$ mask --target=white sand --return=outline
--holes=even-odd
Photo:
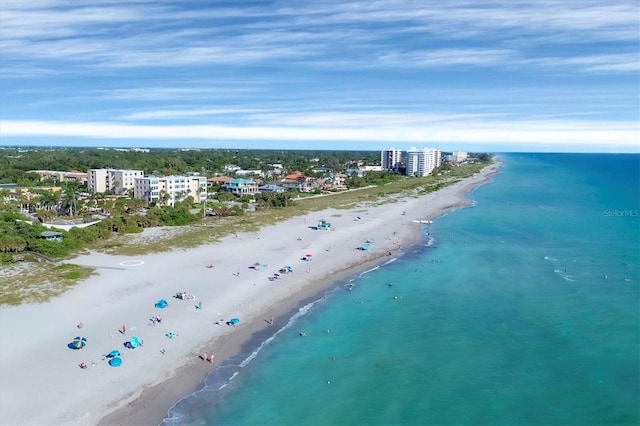
[[[387,258],[388,253],[413,243],[420,237],[420,225],[411,220],[434,218],[451,209],[460,206],[466,192],[486,179],[496,169],[492,165],[478,175],[432,194],[375,206],[363,206],[350,210],[334,210],[312,213],[250,233],[227,237],[218,243],[191,249],[136,257],[116,256],[94,253],[74,259],[72,263],[97,267],[98,275],[92,277],[65,294],[47,303],[0,308],[0,424],[95,424],[106,415],[137,399],[144,389],[167,380],[185,363],[197,357],[203,347],[219,336],[237,335],[247,339],[251,324],[263,323],[282,304],[301,290],[311,288],[334,274],[376,258]],[[103,356],[115,348],[122,353],[123,366],[111,368]],[[83,350],[71,350],[66,346],[76,334],[88,338],[88,345]],[[295,273],[285,275],[278,281],[269,281],[268,277],[285,265],[293,266]],[[136,349],[125,349],[122,343],[135,335],[144,341],[144,346]],[[242,323],[234,327],[214,325],[215,320],[239,317]],[[322,217],[331,222],[334,230],[320,231],[311,229]],[[197,295],[197,301],[177,300],[171,296],[181,290]],[[161,310],[153,307],[158,299],[166,299],[170,306]],[[373,237],[370,251],[356,250],[359,245]],[[160,314],[163,318],[161,325],[150,325],[149,317]],[[254,270],[248,268],[255,262],[270,265]],[[171,330],[177,333],[177,338],[169,339],[164,334]],[[313,261],[305,262],[300,259],[309,252]],[[116,331],[124,325],[128,328],[125,336]],[[198,301],[202,301],[202,311],[195,308]],[[78,368],[81,361],[88,365],[87,369]],[[75,328],[81,321],[84,325],[82,329]]]

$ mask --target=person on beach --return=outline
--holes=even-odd
[[[77,323],[77,328],[79,329],[83,328],[83,324],[81,321],[78,325]]]
[[[272,315],[269,320],[269,323],[272,327],[274,323],[274,318]]]
[[[197,306],[197,309],[200,310],[202,309],[202,302],[200,301]]]
[[[126,325],[123,324],[121,330],[122,334],[126,334]]]
[[[213,354],[211,354],[209,360],[210,363],[213,363],[215,358],[215,355]]]
[[[202,358],[204,361],[208,361],[209,357],[208,359],[208,354],[209,353],[205,352]]]

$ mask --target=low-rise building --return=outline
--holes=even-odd
[[[285,190],[285,188],[277,183],[278,182],[270,182],[258,187],[259,192],[268,192],[283,193]]]
[[[54,180],[58,182],[72,181],[76,181],[83,185],[87,184],[88,173],[77,171],[63,171],[41,170],[31,170],[26,173],[38,174],[40,176],[40,180]]]
[[[235,178],[223,184],[223,187],[226,191],[238,196],[247,195],[252,195],[258,193],[258,184],[252,179]]]
[[[144,199],[150,204],[160,204],[172,206],[177,202],[185,200],[188,197],[192,197],[195,202],[204,202],[207,198],[207,178],[204,176],[148,176],[144,177],[136,178],[134,188],[134,197]]]

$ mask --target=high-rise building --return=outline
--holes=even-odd
[[[441,151],[434,148],[426,148],[420,149],[413,147],[407,151],[407,163],[406,174],[409,176],[427,176],[432,173],[435,168],[441,166]]]
[[[381,151],[381,165],[383,170],[389,170],[398,171],[401,165],[402,151],[398,149],[392,148]]]

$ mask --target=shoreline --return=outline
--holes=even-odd
[[[497,173],[501,163],[495,162],[474,175],[435,192],[418,196],[391,197],[384,203],[362,203],[349,210],[332,209],[311,213],[261,228],[258,232],[225,237],[219,242],[191,249],[133,257],[93,253],[73,259],[70,263],[94,267],[99,272],[66,293],[46,303],[1,308],[0,334],[4,338],[0,349],[0,397],[4,401],[0,416],[0,424],[159,424],[177,401],[202,388],[207,374],[229,358],[252,353],[261,343],[287,323],[302,305],[317,299],[340,281],[384,262],[389,256],[416,244],[422,236],[420,220],[432,220],[471,203],[466,196]],[[111,368],[103,354],[117,348],[122,351],[123,367]],[[87,348],[69,351],[65,343],[80,333],[88,338]],[[266,278],[283,265],[292,265],[296,271],[273,281]],[[131,334],[144,340],[144,346],[134,350],[121,348]],[[332,231],[318,231],[309,226],[324,217],[332,223]],[[197,295],[196,303],[171,298],[178,290]],[[214,325],[219,319],[242,318],[236,327]],[[169,300],[169,307],[160,311],[152,306],[161,298]],[[151,324],[147,318],[159,313],[163,316],[162,325]],[[216,354],[215,363],[204,362],[200,357],[204,352]],[[372,243],[370,250],[355,250],[369,239]],[[178,335],[174,340],[164,336],[170,329]],[[129,334],[118,332],[124,323]],[[81,362],[91,366],[86,369],[77,368]],[[38,390],[55,387],[55,393]],[[301,262],[308,254],[314,261]],[[82,333],[75,326],[84,322]],[[275,321],[273,327],[268,322],[272,315]]]
[[[383,264],[389,257],[385,255],[346,268],[327,277],[319,283],[290,296],[283,306],[271,311],[275,323],[270,326],[266,314],[263,321],[256,320],[243,331],[241,336],[237,334],[215,338],[202,348],[201,353],[216,353],[216,360],[213,364],[203,361],[200,357],[186,361],[171,378],[144,389],[138,397],[113,411],[100,419],[98,425],[159,425],[169,416],[169,411],[183,399],[202,389],[205,385],[204,381],[211,372],[225,363],[228,359],[242,355],[247,356],[256,351],[262,343],[279,330],[286,326],[290,319],[303,307],[324,297],[327,292],[337,287],[340,283],[369,269]],[[491,182],[491,176],[497,173],[502,163],[496,162],[481,171],[483,179],[468,185],[457,194],[459,198],[456,204],[443,207],[436,216],[428,216],[422,220],[435,220],[454,211],[469,207],[472,203],[467,197],[482,185]],[[418,231],[412,240],[409,236],[404,242],[403,246],[391,251],[395,253],[402,252],[421,242],[422,234]]]

